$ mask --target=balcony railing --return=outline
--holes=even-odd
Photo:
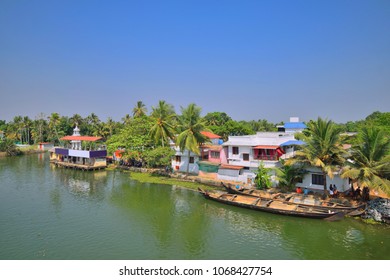
[[[254,157],[254,160],[269,160],[276,161],[278,160],[278,156],[276,155],[259,155],[256,157]]]

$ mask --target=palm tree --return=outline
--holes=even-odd
[[[358,144],[353,146],[351,153],[351,159],[342,174],[342,178],[350,178],[358,183],[359,186],[382,190],[388,194],[390,194],[390,181],[385,177],[389,178],[390,168],[390,157],[389,153],[390,139],[385,135],[384,131],[374,127],[363,127],[358,136]]]
[[[303,134],[303,140],[307,143],[301,147],[303,148],[295,153],[295,157],[287,160],[287,164],[300,164],[304,166],[314,166],[320,168],[323,174],[323,179],[324,193],[326,190],[326,175],[333,179],[335,170],[338,170],[345,160],[344,155],[346,154],[340,143],[340,129],[336,127],[334,122],[319,118],[315,121],[310,121],[308,124],[306,129]]]
[[[275,169],[276,177],[277,178],[279,187],[285,188],[289,191],[292,191],[295,187],[296,183],[297,183],[302,180],[305,173],[307,173],[302,166],[297,164],[295,165],[290,165],[286,164],[286,161],[280,158],[279,162],[281,163],[281,167]]]
[[[123,123],[124,125],[128,125],[131,121],[132,118],[131,117],[129,114],[126,114],[125,117],[122,118]]]
[[[32,124],[32,123],[31,119],[27,116],[24,116],[22,121],[23,129],[23,130],[25,137],[24,139],[27,144],[30,144],[30,132]]]
[[[99,118],[96,114],[92,113],[86,117],[86,120],[88,125],[88,129],[89,133],[87,134],[91,134],[97,136],[99,132],[100,123],[101,123],[100,119]]]
[[[181,131],[176,140],[176,144],[180,149],[182,153],[186,148],[188,152],[188,158],[190,158],[190,151],[198,155],[200,154],[199,146],[202,144],[210,141],[211,140],[200,132],[205,131],[210,131],[206,126],[205,121],[202,120],[200,116],[201,108],[197,106],[193,103],[190,103],[187,108],[181,108],[182,114],[179,119],[179,131]],[[189,162],[188,163],[186,172],[188,176],[189,170]]]
[[[150,135],[156,144],[161,141],[161,144],[164,148],[164,143],[168,143],[169,139],[174,139],[174,129],[173,122],[176,116],[172,105],[168,104],[164,101],[160,100],[157,107],[152,107],[152,111],[151,116],[154,123],[150,131]]]
[[[133,117],[138,117],[145,116],[147,111],[146,106],[142,101],[138,101],[136,105],[133,109]]]
[[[60,122],[60,115],[57,113],[52,113],[48,118],[49,124],[48,122],[50,137],[51,135],[51,140],[54,140],[55,138],[59,141],[58,129],[57,129]]]
[[[116,124],[114,120],[110,117],[109,116],[105,124],[104,125],[107,129],[109,133],[110,138],[113,134],[113,132],[115,128]]]
[[[16,138],[20,140],[20,143],[24,142],[23,141],[22,137],[23,123],[23,117],[19,115],[14,117],[11,127],[12,128],[14,133],[15,133]]]
[[[70,119],[70,121],[73,127],[74,126],[76,125],[80,127],[83,123],[83,118],[78,114],[74,114]]]

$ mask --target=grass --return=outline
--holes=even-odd
[[[130,177],[133,179],[143,183],[150,183],[161,184],[174,185],[194,190],[197,190],[198,188],[199,187],[205,190],[214,190],[218,188],[211,186],[210,186],[195,182],[184,181],[179,179],[172,178],[154,174],[144,173],[131,172]]]

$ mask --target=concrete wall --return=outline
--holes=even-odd
[[[300,187],[306,187],[309,189],[322,191],[323,189],[323,185],[318,185],[312,184],[312,174],[322,174],[321,170],[316,168],[309,168],[308,171],[309,171],[304,177],[302,183],[297,183],[296,185]],[[336,185],[337,189],[342,192],[347,190],[350,188],[349,183],[349,179],[345,179],[341,178],[338,174],[335,174],[333,179],[328,176],[326,176],[327,191],[329,188],[330,184],[335,185]]]

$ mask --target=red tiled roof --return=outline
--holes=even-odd
[[[280,146],[270,145],[259,145],[252,148],[256,149],[276,149]]]
[[[221,138],[220,136],[215,134],[211,132],[205,131],[203,131],[200,133],[207,137],[211,139],[217,139]]]
[[[228,169],[239,170],[244,168],[243,166],[227,165],[221,165],[220,168],[223,169]]]
[[[66,140],[73,141],[71,140],[82,141],[87,141],[94,142],[99,140],[103,138],[101,137],[85,136],[66,136],[59,139],[62,140]]]
[[[212,151],[220,151],[224,148],[222,146],[218,145],[209,145],[206,144],[202,145],[202,148],[211,150]]]

